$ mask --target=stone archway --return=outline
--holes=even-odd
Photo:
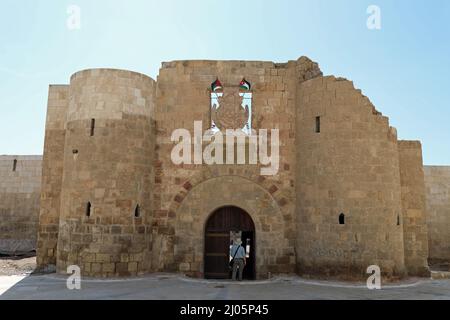
[[[230,277],[230,271],[228,267],[230,256],[230,248],[232,241],[238,238],[242,241],[242,245],[246,251],[246,265],[244,269],[244,279],[250,280],[254,280],[256,275],[255,266],[255,252],[254,248],[255,240],[255,226],[253,221],[249,214],[240,208],[233,206],[226,206],[216,210],[211,214],[207,220],[205,228],[204,255],[204,276],[208,279],[226,279]]]
[[[277,202],[268,191],[257,184],[245,178],[238,176],[221,176],[206,180],[192,187],[176,211],[174,246],[174,263],[178,271],[197,277],[204,277],[204,231],[208,218],[216,209],[227,206],[233,206],[238,207],[247,212],[253,221],[255,226],[256,240],[256,279],[266,278],[269,272],[295,272],[295,265],[294,246],[286,233],[290,226],[287,226]]]

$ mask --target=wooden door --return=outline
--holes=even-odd
[[[235,231],[250,232],[252,235],[252,240],[254,240],[254,225],[250,216],[242,209],[235,207],[224,207],[215,211],[210,217],[207,222],[205,230],[205,243],[204,270],[205,278],[210,279],[225,279],[229,278],[230,274],[228,267],[229,260],[230,240],[230,231]],[[254,278],[254,252],[252,252],[253,259],[250,259],[253,264],[247,266],[251,271],[248,278]],[[242,240],[245,244],[245,239]]]
[[[205,278],[210,279],[227,279],[229,275],[228,262],[230,234],[225,232],[207,232],[205,239]]]

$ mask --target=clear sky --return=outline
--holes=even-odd
[[[399,139],[422,140],[425,164],[450,165],[450,0],[286,0],[282,1],[246,0],[181,0],[177,1],[127,0],[0,0],[0,154],[42,154],[48,84],[67,84],[71,74],[81,69],[96,67],[108,67],[134,70],[155,77],[162,61],[194,59],[257,60],[284,62],[305,55],[318,62],[324,74],[331,74],[348,78],[371,99],[379,111],[390,117],[390,123],[397,128]],[[368,5],[377,5],[381,11],[381,30],[371,30],[366,26]],[[66,11],[70,5],[77,5],[81,10],[81,29],[72,30],[66,26],[69,15]]]

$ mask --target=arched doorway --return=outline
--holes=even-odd
[[[251,280],[255,279],[256,272],[255,267],[255,227],[253,221],[248,213],[240,208],[232,206],[226,206],[216,210],[211,214],[206,223],[205,230],[205,235],[204,274],[206,279],[226,279],[230,278],[230,272],[228,267],[229,259],[229,254],[232,237],[240,236],[247,255],[247,264],[244,269],[244,279]]]

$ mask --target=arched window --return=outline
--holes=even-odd
[[[345,214],[343,213],[342,212],[339,216],[339,223],[340,225],[344,225],[345,223]]]
[[[134,216],[137,217],[135,218],[140,217],[140,208],[139,204],[137,204],[134,211]]]
[[[86,206],[86,216],[89,217],[90,217],[91,213],[91,208],[92,206],[90,202],[88,202]]]

